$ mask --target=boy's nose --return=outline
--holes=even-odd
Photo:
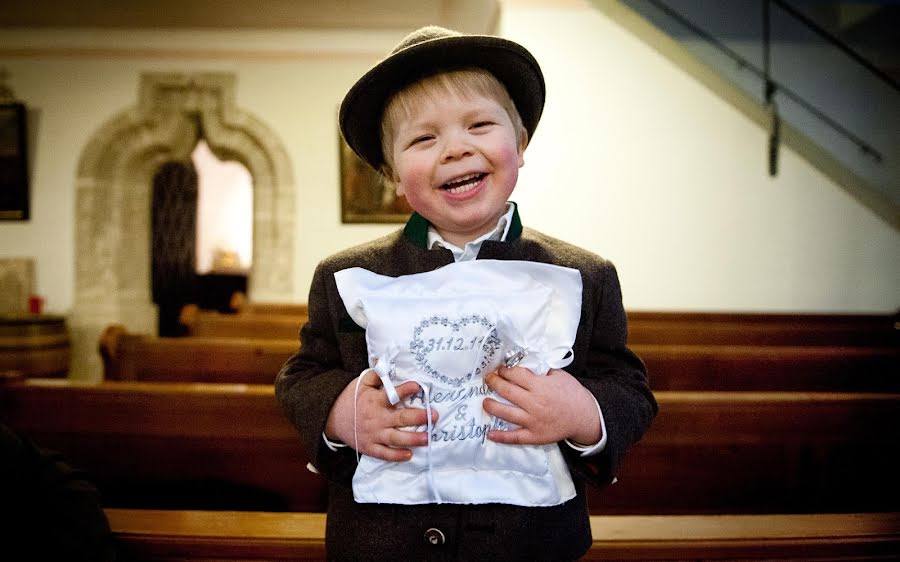
[[[450,162],[473,154],[472,149],[470,145],[460,139],[453,139],[449,139],[445,145],[441,157],[441,162],[444,163]]]

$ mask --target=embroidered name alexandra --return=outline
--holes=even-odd
[[[449,402],[454,403],[458,401],[467,401],[475,397],[487,397],[494,393],[486,384],[482,383],[483,384],[474,386],[455,389],[448,392],[433,391],[431,395],[431,400],[432,404],[439,404],[445,402]],[[418,393],[409,398],[409,405],[412,406],[418,401],[420,406],[424,407],[425,403],[424,392],[420,390]]]
[[[434,391],[431,396],[432,405],[447,402],[452,404],[444,414],[447,418],[443,420],[443,425],[434,428],[431,440],[447,442],[477,439],[484,445],[488,431],[493,429],[504,430],[508,428],[507,424],[502,420],[496,418],[490,423],[476,424],[476,420],[468,414],[468,401],[474,398],[491,396],[494,392],[484,383],[470,387],[455,389],[448,392]],[[410,397],[409,404],[412,408],[417,402],[424,408],[425,403],[424,392],[420,390],[417,394]],[[460,423],[449,423],[455,421]]]

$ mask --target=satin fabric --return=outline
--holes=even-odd
[[[421,504],[426,503],[502,503],[525,506],[548,506],[561,504],[576,495],[572,480],[557,444],[538,446],[504,445],[486,440],[490,429],[512,429],[508,423],[487,414],[482,408],[483,399],[494,394],[484,383],[484,377],[506,361],[507,356],[518,352],[522,357],[519,364],[540,375],[569,364],[573,358],[571,350],[580,318],[582,283],[578,270],[537,262],[479,260],[454,263],[430,272],[394,277],[383,276],[358,267],[335,272],[336,285],[350,317],[365,330],[370,366],[380,376],[389,399],[400,407],[436,409],[440,418],[434,426],[408,429],[429,432],[429,445],[413,449],[412,460],[395,464],[362,455],[353,479],[354,500],[363,503]],[[410,379],[420,384],[422,391],[400,403],[393,388]]]

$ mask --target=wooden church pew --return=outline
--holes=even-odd
[[[582,560],[787,560],[791,559],[820,560],[879,558],[886,559],[896,556],[900,548],[900,529],[897,525],[900,516],[896,513],[847,513],[843,514],[784,514],[740,515],[730,514],[711,516],[695,515],[673,516],[652,515],[644,516],[591,516],[592,547]]]
[[[242,314],[266,314],[296,316],[308,316],[308,305],[305,303],[276,303],[260,302],[247,299],[246,295],[240,292],[233,294],[230,300],[230,307],[234,312]]]
[[[300,328],[309,320],[306,312],[297,314],[243,312],[227,313],[199,309],[196,305],[190,304],[182,308],[179,320],[184,327],[187,336],[195,337],[242,338],[267,339],[282,339],[298,342]]]
[[[877,315],[845,314],[801,314],[672,312],[656,311],[627,311],[629,330],[629,344],[678,345],[729,345],[764,346],[897,347],[900,343],[898,327],[899,314]]]
[[[224,382],[254,384],[274,384],[277,374],[288,358],[299,349],[299,342],[281,339],[223,338],[200,337],[184,338],[170,338],[128,333],[122,326],[112,325],[104,331],[99,345],[104,364],[104,378],[109,380],[165,381],[174,382]]]
[[[900,380],[892,374],[900,370],[900,335],[896,315],[706,313],[629,311],[630,346],[647,364],[655,390],[792,391],[900,391]],[[306,305],[288,304],[256,304],[239,302],[237,306],[250,314],[224,314],[186,309],[185,318],[191,334],[226,337],[264,337],[297,340],[297,331],[306,318],[282,316],[285,311],[306,315]]]
[[[647,435],[630,452],[615,484],[589,493],[592,514],[636,514],[890,511],[900,504],[900,487],[891,464],[884,461],[885,452],[900,447],[900,436],[893,431],[900,406],[899,394],[795,393],[659,392],[660,413]],[[111,506],[210,508],[199,483],[224,483],[233,486],[215,508],[284,510],[321,511],[325,504],[324,480],[306,470],[307,460],[294,430],[284,418],[276,402],[272,386],[113,382],[97,384],[34,379],[3,386],[0,420],[32,437],[38,444],[64,453],[73,463],[95,475]],[[243,488],[255,502],[241,502]],[[193,489],[196,497],[185,497]]]
[[[630,347],[645,362],[652,389],[657,390],[759,391],[835,391],[858,392],[900,392],[900,347],[840,346],[710,345],[637,344]]]
[[[662,391],[656,393],[660,412],[645,437],[627,455],[616,484],[589,496],[591,512],[616,514],[766,512],[893,511],[900,503],[900,484],[894,476],[895,467],[884,459],[885,452],[900,448],[900,435],[891,430],[900,411],[900,393],[741,392],[690,392]]]
[[[593,543],[584,560],[666,560],[789,559],[822,560],[900,557],[900,513],[852,513],[847,514],[808,514],[645,516],[591,516]],[[325,560],[325,515],[321,513],[288,513],[139,510],[109,508],[106,512],[120,556],[127,560],[206,560],[213,559],[246,560]]]
[[[0,386],[0,421],[30,436],[40,446],[62,452],[73,465],[84,469],[94,476],[105,499],[112,505],[137,505],[155,507],[189,507],[319,511],[325,509],[325,481],[305,468],[308,461],[296,433],[281,413],[271,385],[121,382],[90,383],[33,379]]]
[[[627,311],[630,344],[675,345],[777,346],[880,347],[896,347],[900,344],[899,315],[825,314],[729,313],[644,311]],[[299,328],[308,318],[307,304],[291,303],[257,303],[238,298],[232,300],[235,313],[231,314],[199,310],[195,305],[187,305],[182,314],[182,321],[194,335],[277,338],[296,339]]]
[[[796,391],[898,392],[900,388],[900,347],[761,346],[636,344],[631,348],[646,362],[652,389],[657,390]],[[112,325],[104,332],[100,344],[107,379],[183,382],[229,382],[255,384],[272,384],[282,365],[299,347],[299,340],[201,336],[185,338],[166,338],[128,333],[122,326]]]

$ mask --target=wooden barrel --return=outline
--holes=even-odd
[[[0,320],[0,372],[19,372],[28,377],[66,377],[69,371],[71,351],[69,334],[64,317],[53,315],[1,315]]]

